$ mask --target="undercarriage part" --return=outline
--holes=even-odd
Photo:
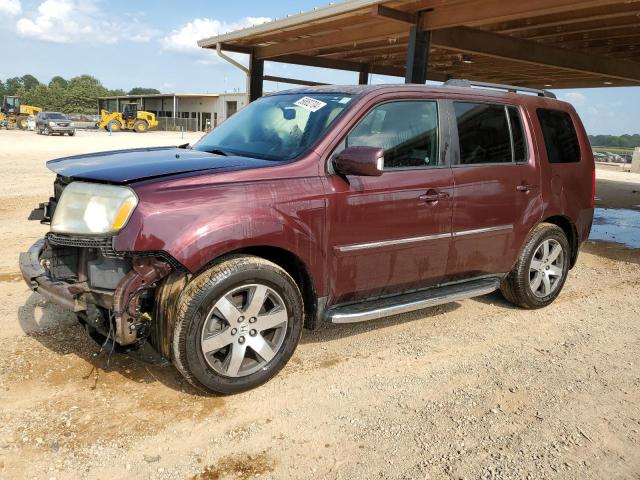
[[[144,315],[141,309],[141,299],[144,293],[156,287],[156,283],[168,275],[172,270],[171,265],[159,259],[152,257],[141,257],[132,259],[132,270],[128,272],[119,284],[114,293],[114,300],[113,309],[115,316],[115,339],[121,345],[128,345],[136,343],[139,337],[139,332],[143,333],[151,319],[149,315]]]
[[[170,361],[172,347],[174,324],[179,298],[187,283],[188,279],[187,275],[183,272],[179,271],[174,271],[162,281],[156,291],[155,300],[155,317],[151,325],[149,341],[154,348],[166,359]]]

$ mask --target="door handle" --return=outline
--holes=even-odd
[[[521,184],[521,185],[516,186],[516,190],[520,192],[524,192],[524,193],[528,192],[533,189],[537,187],[534,185]]]
[[[419,200],[429,203],[433,203],[445,199],[449,198],[449,193],[445,192],[439,192],[431,190],[424,194],[419,196]]]

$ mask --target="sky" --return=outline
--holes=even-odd
[[[238,0],[232,1],[208,0],[162,0],[135,2],[120,0],[0,0],[0,37],[2,41],[0,67],[0,79],[31,73],[43,83],[58,75],[68,78],[85,73],[98,77],[107,88],[129,90],[134,87],[156,88],[166,93],[212,93],[228,91],[245,91],[245,78],[242,72],[218,58],[215,52],[197,48],[196,40],[206,37],[322,6],[328,0]],[[640,133],[637,114],[640,110],[640,87],[567,90],[557,90],[559,98],[571,102],[577,109],[590,134],[611,134],[615,135]],[[297,66],[266,62],[265,71],[271,75],[310,79],[315,81],[338,84],[357,83],[356,73]],[[393,77],[373,76],[372,83],[401,82]],[[291,87],[267,82],[264,89],[270,91]]]

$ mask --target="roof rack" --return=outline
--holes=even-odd
[[[502,90],[505,90],[513,93],[522,92],[535,94],[539,96],[555,99],[557,98],[555,94],[550,91],[510,85],[483,82],[471,81],[464,79],[451,79],[446,81],[443,85],[449,87],[461,87],[465,88],[478,87]]]

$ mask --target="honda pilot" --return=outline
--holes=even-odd
[[[337,324],[368,321],[500,291],[509,302],[525,309],[545,308],[558,297],[592,225],[595,182],[593,156],[584,128],[574,109],[547,92],[500,85],[479,85],[457,80],[440,87],[420,85],[317,87],[275,93],[256,100],[192,146],[134,149],[68,157],[47,162],[56,175],[52,197],[30,216],[50,225],[50,232],[19,257],[22,274],[30,288],[74,313],[92,336],[129,348],[150,344],[200,390],[230,394],[253,388],[275,376],[293,355],[304,328],[316,329],[326,322]]]

